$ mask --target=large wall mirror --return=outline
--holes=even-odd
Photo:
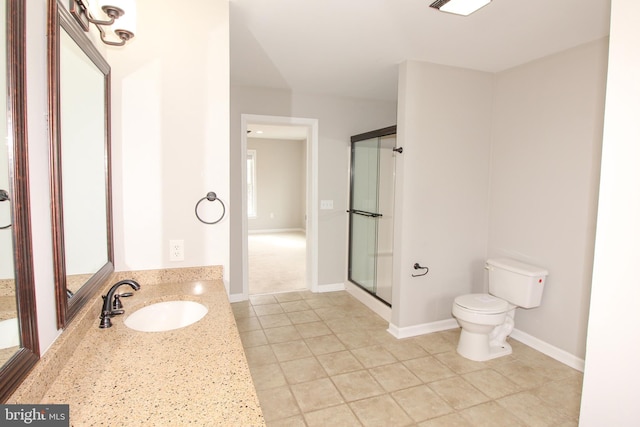
[[[49,100],[50,118],[52,193],[54,256],[58,310],[58,327],[64,327],[105,282],[113,271],[113,254],[111,240],[110,145],[110,67],[65,7],[57,0],[49,0]]]
[[[29,199],[25,75],[25,2],[21,0],[0,0],[1,49],[0,56],[2,65],[0,71],[1,90],[0,127],[4,137],[0,146],[0,250],[2,254],[0,258],[0,403],[5,401],[37,362],[39,358],[39,350],[33,274]]]

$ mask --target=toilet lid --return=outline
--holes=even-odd
[[[473,311],[488,313],[497,313],[506,312],[509,307],[509,303],[506,301],[488,294],[470,294],[464,295],[455,298],[455,304]]]

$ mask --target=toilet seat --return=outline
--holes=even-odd
[[[510,304],[506,301],[488,294],[467,294],[455,298],[454,303],[460,307],[473,312],[485,314],[498,314],[508,312]]]

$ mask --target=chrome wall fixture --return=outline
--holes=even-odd
[[[108,45],[115,46],[123,46],[134,37],[135,13],[135,5],[132,0],[127,2],[127,19],[124,18],[125,14],[125,9],[122,0],[118,0],[108,1],[112,4],[105,4],[101,6],[102,12],[109,18],[105,20],[96,19],[91,12],[89,0],[70,0],[69,10],[79,23],[85,32],[90,30],[90,23],[94,24],[99,31],[102,42]],[[118,37],[119,41],[113,41],[108,39],[106,27]],[[95,3],[98,0],[90,0]]]
[[[211,225],[216,224],[221,221],[224,217],[226,209],[223,201],[219,198],[217,196],[215,192],[208,192],[206,196],[202,198],[196,203],[195,208],[195,214],[198,220],[205,224]],[[198,208],[201,202],[205,200],[212,202],[218,201],[220,203],[222,211],[219,218],[213,221],[206,221],[202,219],[198,213]]]
[[[10,201],[9,195],[7,191],[2,189],[0,189],[0,202],[6,201]],[[12,225],[10,222],[9,224],[4,226],[0,225],[0,230],[3,229],[8,229]]]
[[[422,266],[418,263],[414,263],[413,267],[415,271],[416,270],[427,270],[422,273],[414,274],[410,275],[413,277],[419,277],[424,276],[429,272],[429,268],[425,266]]]

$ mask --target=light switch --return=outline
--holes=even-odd
[[[320,209],[326,210],[333,209],[333,200],[321,200],[320,207]]]

